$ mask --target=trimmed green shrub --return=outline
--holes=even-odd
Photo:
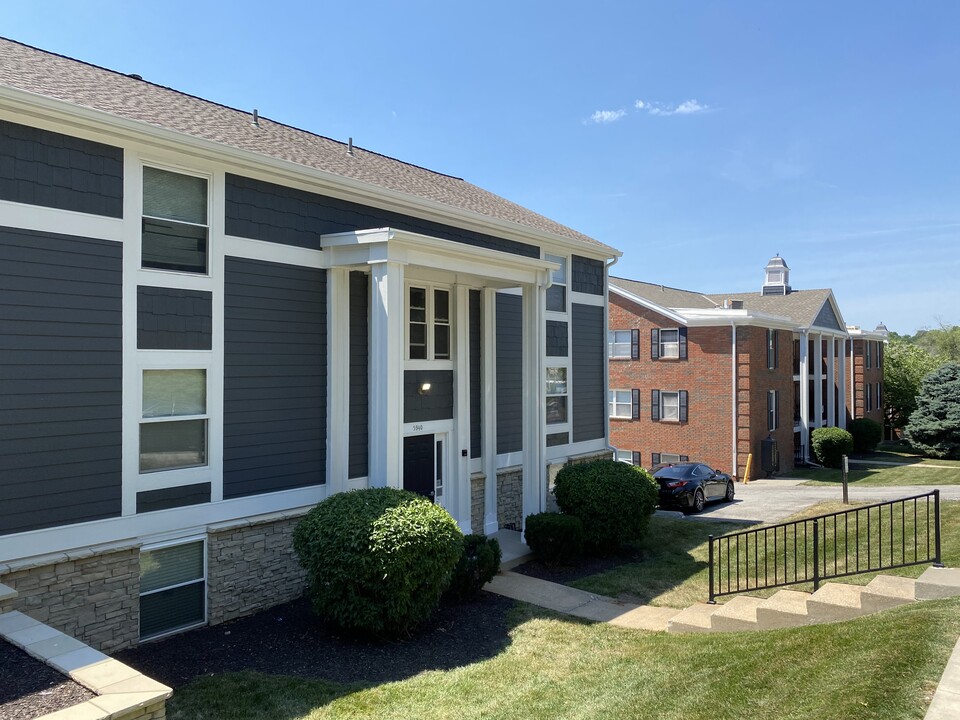
[[[462,534],[453,518],[442,508],[413,493],[391,488],[375,488],[335,494],[318,504],[297,525],[293,534],[293,545],[302,566],[307,570],[310,596],[315,613],[345,630],[379,636],[394,636],[405,633],[428,618],[436,608],[462,550]]]
[[[585,547],[588,551],[600,553],[616,552],[625,544],[635,544],[645,537],[658,497],[657,486],[651,475],[644,469],[612,460],[598,460],[585,463],[567,465],[560,470],[555,481],[555,495],[560,511],[577,517],[583,522]]]
[[[860,418],[852,421],[848,424],[847,428],[853,439],[853,450],[856,452],[873,452],[882,439],[883,430],[881,425],[875,421],[868,418]]]
[[[446,592],[446,596],[458,600],[465,600],[476,596],[484,585],[492,580],[499,570],[502,554],[498,539],[476,534],[464,536],[463,550],[452,574],[451,582]]]
[[[584,542],[584,529],[581,520],[574,516],[551,512],[537,513],[526,518],[524,537],[531,550],[540,561],[552,565],[560,564],[569,565],[575,564],[583,556]]]
[[[818,461],[826,467],[837,468],[841,467],[842,461],[842,455],[848,455],[852,452],[854,445],[853,437],[850,432],[840,428],[832,427],[815,428],[811,433],[811,446],[814,454]]]

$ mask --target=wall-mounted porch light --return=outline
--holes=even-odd
[[[425,382],[420,385],[418,393],[421,395],[427,394],[431,388],[431,382]]]

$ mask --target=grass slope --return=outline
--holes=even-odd
[[[859,464],[851,464],[848,481],[851,485],[866,486],[900,486],[905,485],[928,486],[956,485],[960,483],[960,466],[953,468],[929,467],[922,464],[899,467],[887,466],[874,466]],[[790,471],[784,476],[810,479],[803,485],[812,486],[835,485],[842,483],[841,471],[837,469],[826,469],[805,468]]]
[[[940,601],[912,605],[846,623],[768,632],[707,635],[672,635],[648,633],[571,621],[522,604],[509,648],[493,658],[451,671],[431,671],[404,681],[374,686],[343,686],[317,680],[251,674],[232,674],[200,678],[177,692],[167,706],[170,720],[262,720],[322,720],[326,718],[457,719],[656,718],[663,720],[729,720],[751,717],[828,720],[921,718],[960,629],[960,601]]]

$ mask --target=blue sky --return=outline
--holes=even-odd
[[[764,265],[775,252],[786,258],[794,288],[833,287],[846,321],[870,328],[880,321],[900,333],[960,320],[960,4],[945,1],[760,3],[503,1],[307,2],[46,2],[38,0],[5,7],[0,32],[7,37],[144,78],[303,128],[468,180],[623,250],[613,274],[707,292],[759,290]]]

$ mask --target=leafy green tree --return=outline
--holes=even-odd
[[[917,407],[905,429],[905,437],[915,449],[930,457],[960,459],[960,363],[948,362],[925,377],[922,382],[920,395],[917,399]]]
[[[917,407],[917,400],[922,379],[940,365],[941,361],[922,348],[900,338],[891,338],[885,351],[883,372],[884,376],[884,401],[886,414],[894,428],[902,428],[908,423],[910,416]]]
[[[914,344],[926,350],[933,356],[941,356],[944,361],[960,362],[960,326],[951,326],[941,323],[939,328],[931,329],[925,329],[918,331],[913,340]]]

